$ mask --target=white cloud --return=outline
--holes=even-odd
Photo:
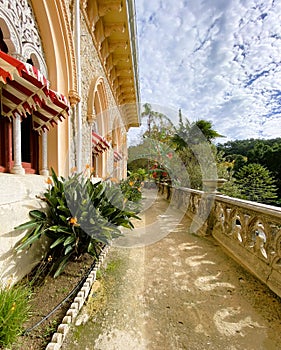
[[[177,110],[181,108],[185,116],[192,120],[202,118],[213,121],[215,129],[230,139],[257,137],[271,138],[280,136],[281,118],[281,94],[281,28],[280,24],[281,8],[280,2],[253,0],[193,0],[176,2],[156,0],[136,0],[139,43],[139,66],[142,103],[149,102]]]

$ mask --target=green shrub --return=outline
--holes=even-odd
[[[114,238],[120,236],[121,232],[119,226],[130,228],[134,227],[130,220],[132,218],[138,218],[135,212],[128,207],[120,189],[109,181],[100,182],[93,184],[90,179],[82,174],[74,174],[66,179],[58,177],[52,169],[52,176],[49,180],[50,186],[41,199],[47,203],[46,211],[37,210],[33,210],[29,213],[31,220],[15,228],[18,229],[28,229],[27,233],[19,243],[16,248],[17,251],[27,249],[42,236],[46,236],[51,239],[50,250],[47,255],[50,266],[50,271],[54,272],[54,277],[57,277],[63,270],[69,261],[77,258],[83,254],[88,253],[97,257],[102,246]]]
[[[131,202],[131,207],[135,208],[135,210],[139,211],[140,207],[141,206],[137,205],[140,201],[142,197],[142,189],[144,185],[144,182],[147,178],[147,174],[145,170],[144,169],[140,169],[136,172],[128,172],[128,176],[127,179],[121,181],[119,185],[123,195],[128,201],[133,202],[132,204]]]
[[[0,289],[0,347],[7,347],[14,343],[23,330],[23,323],[27,320],[30,315],[30,304],[29,300],[31,293],[29,289],[25,287],[21,286],[13,286],[15,287],[4,288]]]

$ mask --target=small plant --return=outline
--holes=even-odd
[[[95,257],[97,257],[103,245],[108,243],[112,239],[121,235],[119,225],[130,229],[134,227],[130,220],[132,218],[137,218],[136,213],[126,206],[127,201],[124,198],[120,189],[109,181],[100,182],[93,184],[90,179],[82,174],[74,174],[66,179],[58,177],[52,168],[52,177],[48,179],[49,188],[41,199],[47,204],[46,210],[33,210],[29,212],[31,220],[15,228],[16,229],[28,230],[26,234],[16,247],[17,251],[27,249],[35,242],[43,236],[49,237],[50,241],[50,250],[47,254],[50,268],[56,278],[61,273],[69,261],[79,258],[83,253],[88,253]]]
[[[42,335],[43,338],[45,339],[49,339],[51,336],[56,330],[58,325],[58,322],[55,320],[53,320],[53,321],[49,323],[49,324],[44,331]]]
[[[21,333],[23,329],[23,325],[25,321],[29,318],[30,314],[30,301],[31,291],[27,287],[21,286],[14,286],[0,289],[0,347],[8,347],[15,342],[17,338]]]
[[[140,169],[136,172],[128,172],[128,176],[126,180],[122,180],[120,183],[120,188],[122,192],[122,193],[127,200],[133,202],[131,205],[138,211],[139,211],[139,207],[138,205],[134,205],[133,203],[137,204],[141,200],[142,196],[142,189],[144,185],[144,181],[146,180],[147,176],[147,175],[144,169]]]

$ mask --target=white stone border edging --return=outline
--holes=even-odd
[[[90,292],[92,286],[96,279],[96,275],[98,270],[101,266],[109,249],[109,245],[106,245],[100,254],[99,258],[93,269],[90,273],[79,292],[77,294],[65,315],[61,323],[58,327],[56,332],[53,335],[51,341],[47,346],[45,350],[59,350],[61,347],[66,336],[70,329],[71,324],[74,324],[75,321]]]

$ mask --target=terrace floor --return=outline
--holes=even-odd
[[[143,220],[136,223],[136,229],[112,246],[105,260],[102,275],[93,285],[93,294],[77,319],[77,326],[72,329],[63,346],[63,350],[179,350],[184,349],[197,350],[274,350],[281,349],[280,337],[281,331],[281,300],[265,286],[246,271],[227,255],[212,237],[201,237],[189,232],[190,221],[175,210],[153,190],[145,190],[144,210],[141,215]]]

